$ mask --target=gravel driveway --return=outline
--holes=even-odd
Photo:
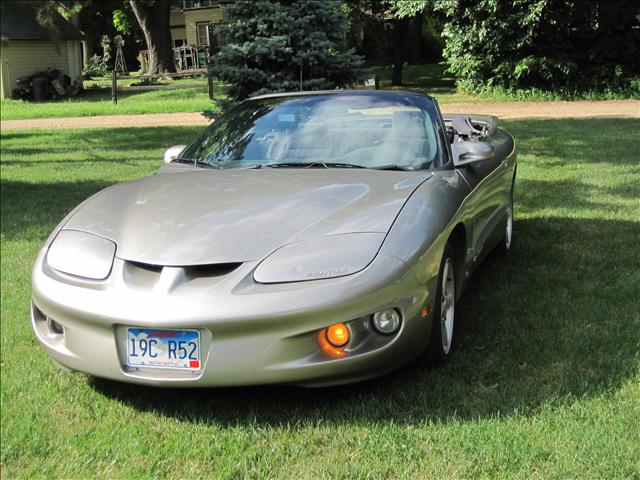
[[[612,100],[608,101],[500,102],[452,103],[441,105],[443,113],[469,113],[494,115],[502,119],[535,118],[567,118],[612,117],[640,118],[640,100]],[[154,114],[95,116],[59,118],[12,120],[1,121],[0,126],[1,130],[76,128],[102,128],[135,127],[207,125],[210,121],[200,113],[168,113]]]

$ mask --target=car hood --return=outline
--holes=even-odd
[[[86,203],[62,228],[91,232],[113,240],[117,245],[116,255],[121,259],[157,265],[183,266],[222,263],[232,263],[261,260],[280,247],[290,243],[330,235],[363,232],[387,232],[407,199],[417,187],[431,176],[431,172],[404,172],[355,169],[247,169],[216,170],[166,166],[153,176],[113,186],[99,193]]]

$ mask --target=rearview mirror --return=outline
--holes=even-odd
[[[492,158],[494,155],[494,147],[487,143],[476,141],[464,141],[453,143],[451,147],[453,156],[453,162],[455,167],[461,167]]]
[[[169,163],[173,160],[179,157],[182,152],[186,146],[187,145],[176,145],[167,149],[164,154],[164,163]]]

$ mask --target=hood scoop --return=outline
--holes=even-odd
[[[183,267],[163,266],[130,261],[125,261],[123,270],[124,280],[129,287],[148,290],[154,290],[160,293],[167,293],[184,284],[191,284],[195,281],[210,281],[223,278],[234,271],[242,265],[242,263],[209,264],[188,266]]]

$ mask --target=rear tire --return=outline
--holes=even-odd
[[[427,353],[427,360],[430,365],[437,365],[444,364],[451,357],[455,343],[455,317],[456,283],[455,275],[456,271],[456,266],[453,247],[447,242],[440,265],[431,332]]]

